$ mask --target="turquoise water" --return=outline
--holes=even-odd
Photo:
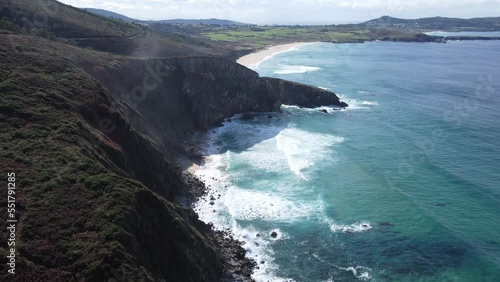
[[[426,44],[377,42],[361,44],[315,44],[277,55],[259,65],[256,70],[262,75],[282,78],[330,89],[351,105],[348,109],[340,111],[327,107],[328,115],[317,110],[284,106],[282,114],[257,114],[254,121],[242,121],[237,117],[209,135],[206,146],[207,162],[197,173],[210,187],[211,193],[195,205],[201,219],[220,229],[230,228],[237,238],[244,241],[249,256],[259,262],[253,278],[260,281],[500,281],[500,66],[500,42],[473,41],[442,44]],[[270,236],[273,231],[277,233],[277,239]]]

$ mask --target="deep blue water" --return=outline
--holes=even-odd
[[[472,41],[431,44],[374,42],[362,44],[316,44],[301,47],[297,50],[280,54],[261,64],[256,70],[263,76],[277,77],[331,89],[351,106],[342,112],[325,106],[330,114],[323,114],[317,109],[299,109],[295,107],[283,107],[283,114],[257,114],[255,121],[242,121],[237,118],[211,133],[207,142],[207,163],[197,174],[210,185],[212,192],[195,206],[202,220],[214,223],[217,228],[231,228],[238,238],[245,241],[248,254],[260,264],[254,276],[259,281],[442,281],[500,281],[500,42]],[[270,236],[273,231],[278,233],[277,239]]]

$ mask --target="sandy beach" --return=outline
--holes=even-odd
[[[253,69],[257,68],[259,64],[277,54],[293,50],[301,46],[317,43],[318,42],[298,42],[294,43],[284,44],[279,45],[271,46],[263,50],[252,53],[239,58],[236,62],[247,67]]]

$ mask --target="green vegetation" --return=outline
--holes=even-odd
[[[121,20],[111,19],[101,16],[66,5],[60,3],[54,0],[28,1],[20,1],[0,0],[0,17],[5,21],[11,21],[11,27],[5,29],[14,30],[18,33],[31,34],[35,34],[38,30],[43,29],[52,32],[55,36],[65,38],[84,38],[101,37],[99,38],[113,37],[132,36],[141,33],[143,30],[141,26],[133,24],[127,23]]]
[[[30,36],[9,35],[3,34],[0,38],[0,156],[0,171],[16,173],[16,207],[18,220],[16,281],[143,281],[153,277],[168,277],[180,281],[212,281],[217,279],[220,266],[213,239],[203,231],[205,227],[188,212],[167,201],[175,195],[183,184],[179,175],[156,145],[125,116],[116,114],[122,105],[113,104],[112,94],[86,73],[81,66],[100,66],[123,62],[125,58],[79,48]],[[166,175],[166,179],[156,178],[146,172],[139,172],[127,167],[128,163],[147,164]],[[103,132],[98,123],[102,118],[109,118],[117,128],[112,132]],[[6,196],[0,199],[0,220],[6,222]],[[3,271],[0,275],[0,281],[15,281]],[[7,229],[1,229],[0,236],[6,239]],[[1,245],[0,254],[6,254],[6,245]],[[4,265],[7,258],[3,255],[0,261]]]
[[[229,27],[221,29],[214,29],[204,28],[202,34],[209,38],[210,40],[221,43],[239,45],[248,48],[262,48],[271,44],[276,44],[289,42],[310,41],[317,41],[339,43],[361,42],[377,40],[392,41],[435,41],[436,39],[424,36],[411,30],[407,30],[387,28],[371,28],[355,25],[344,25],[342,26],[275,26],[253,27]]]
[[[359,25],[370,27],[387,28],[387,27],[403,29],[426,30],[460,31],[491,31],[500,30],[500,17],[463,19],[457,18],[435,17],[415,19],[400,19],[387,16],[384,16],[377,19],[373,19]]]

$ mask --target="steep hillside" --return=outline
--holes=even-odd
[[[42,37],[74,44],[79,46],[117,54],[142,57],[169,57],[202,55],[231,57],[231,50],[222,50],[198,40],[190,40],[188,36],[181,36],[168,31],[161,33],[153,32],[144,26],[110,18],[63,4],[54,0],[21,1],[5,0],[0,0],[0,29],[6,29],[18,34],[36,35]]]
[[[142,21],[128,17],[124,15],[114,12],[102,9],[88,8],[84,8],[82,9],[92,13],[107,17],[123,20],[123,21],[132,23],[133,22],[142,22]]]
[[[212,58],[138,59],[88,50],[32,36],[0,34],[0,100],[0,137],[2,148],[0,155],[0,171],[15,171],[18,183],[16,198],[18,224],[17,237],[17,281],[107,281],[152,281],[163,279],[170,281],[221,281],[231,269],[240,280],[251,274],[240,269],[252,264],[243,259],[244,252],[231,242],[225,246],[191,210],[182,208],[173,203],[175,197],[199,184],[184,180],[173,158],[183,154],[182,139],[197,130],[203,130],[238,112],[278,110],[282,102],[295,103],[305,106],[332,104],[344,106],[333,93],[289,82],[258,77],[256,73],[230,61]],[[0,200],[0,220],[6,221],[6,197]],[[1,272],[0,281],[12,281],[6,272]],[[1,246],[2,263],[6,263],[6,248]],[[8,230],[2,229],[0,235],[5,238]],[[227,245],[234,251],[227,253]]]
[[[46,29],[54,33],[55,36],[69,39],[76,38],[109,38],[133,36],[139,34],[143,31],[140,26],[129,24],[122,21],[114,20],[104,17],[52,0],[22,1],[4,0],[0,0],[0,5],[1,9],[0,16],[11,20],[14,24],[26,29]]]
[[[79,281],[83,279],[93,281],[114,280],[149,281],[165,276],[178,281],[215,281],[220,279],[223,264],[214,239],[206,225],[198,221],[192,211],[183,209],[167,201],[186,188],[176,168],[152,140],[126,117],[126,107],[116,97],[80,68],[79,63],[112,63],[113,58],[101,53],[90,52],[32,37],[1,35],[0,40],[0,94],[2,103],[0,107],[1,141],[0,168],[1,172],[14,171],[18,179],[16,202],[19,220],[17,233],[17,274],[14,279],[5,272],[0,273],[1,281]],[[6,221],[6,197],[1,198],[1,221]],[[2,245],[0,252],[5,266],[6,249]],[[5,228],[0,231],[2,237],[6,238]]]

